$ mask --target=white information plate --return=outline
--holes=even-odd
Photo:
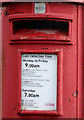
[[[21,75],[22,73],[21,80],[21,109],[24,110],[49,110],[47,111],[53,110],[57,110],[57,55],[53,54],[22,54],[22,64]]]
[[[45,7],[46,7],[45,3],[35,3],[35,13],[40,13],[41,14],[45,13]]]

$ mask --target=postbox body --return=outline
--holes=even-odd
[[[36,118],[40,119],[41,118],[45,119],[50,118],[54,119],[57,118],[81,118],[82,116],[81,106],[82,102],[81,101],[82,95],[81,80],[82,82],[81,76],[82,72],[81,65],[81,56],[82,52],[81,51],[82,47],[81,46],[82,42],[81,33],[81,20],[82,22],[81,13],[81,7],[80,5],[65,3],[52,3],[54,2],[48,3],[14,3],[3,3],[2,20],[2,77],[2,118],[27,118],[29,119]]]

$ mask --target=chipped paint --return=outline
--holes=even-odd
[[[77,89],[74,91],[75,92],[71,94],[75,97],[79,96],[78,95],[78,90]]]
[[[22,41],[24,39],[25,40],[29,38],[53,38],[66,40],[68,36],[66,32],[62,32],[58,30],[48,30],[44,29],[46,30],[42,30],[38,29],[40,30],[33,29],[29,30],[31,29],[20,29],[22,30],[18,30],[14,35],[18,35],[16,36],[19,37]]]
[[[20,36],[20,39],[23,40],[24,38],[24,40],[28,38],[27,36]]]

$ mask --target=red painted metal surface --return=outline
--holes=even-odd
[[[84,33],[83,35],[84,31],[84,26],[82,26],[82,93],[83,91],[82,96],[82,101],[84,101],[84,94],[83,96],[84,92],[84,63],[83,65],[84,57]],[[83,15],[84,9],[84,5],[82,8],[82,23],[83,25],[84,17],[84,13]],[[83,120],[84,118],[84,102],[82,102],[82,108]]]
[[[23,1],[17,0],[0,0],[0,2],[44,2],[44,0],[35,0],[37,1],[33,0],[21,0]],[[53,1],[49,0],[45,0],[45,2],[71,2],[80,3],[84,3],[84,1],[82,0],[51,0]]]
[[[3,80],[2,85],[2,114],[3,118],[25,118],[29,119],[36,118],[41,119],[39,118],[44,118],[44,120],[48,118],[54,119],[59,118],[80,118],[82,117],[81,112],[81,106],[80,108],[81,102],[80,98],[81,96],[81,70],[81,41],[81,30],[80,32],[81,26],[80,27],[81,19],[81,8],[74,4],[62,3],[47,3],[47,7],[46,12],[45,14],[40,14],[38,15],[34,13],[34,4],[32,3],[6,3],[4,7],[3,13],[2,26],[3,27],[2,32],[2,37],[3,41],[2,50],[3,55],[2,58],[2,66],[3,64],[2,77]],[[18,50],[22,50],[25,52],[29,52],[31,49],[33,53],[35,50],[36,52],[43,51],[43,53],[49,52],[48,50],[54,51],[55,50],[62,50],[62,56],[63,68],[61,65],[61,61],[59,64],[62,69],[63,75],[64,76],[60,75],[61,79],[63,79],[63,84],[60,85],[60,88],[62,85],[63,89],[58,90],[58,92],[61,90],[60,94],[58,94],[57,98],[63,94],[63,98],[59,101],[60,103],[58,104],[59,108],[59,112],[63,111],[63,114],[58,116],[57,113],[54,116],[50,115],[55,113],[51,112],[47,114],[45,111],[38,114],[37,111],[32,113],[35,113],[33,114],[26,114],[28,113],[27,111],[25,116],[24,114],[24,110],[22,115],[18,114],[18,108],[21,96],[17,96],[20,95],[20,86],[18,91],[18,85],[20,85],[20,68],[19,66],[21,62],[21,58],[19,61],[18,58],[19,57],[18,53],[20,54]],[[32,30],[34,34],[31,34],[32,32],[28,29],[24,31],[24,29],[20,29],[15,33],[16,37],[13,33],[13,28],[12,23],[15,19],[15,21],[22,20],[22,19],[33,20],[50,20],[48,19],[55,20],[59,20],[67,22],[68,20],[69,24],[69,28],[70,36],[68,40],[67,40],[65,36],[65,39],[61,39],[61,40],[57,38],[53,40],[52,35],[51,36],[46,34],[46,32],[41,33],[43,32],[40,30]],[[23,30],[26,34],[26,36],[31,37],[27,40],[23,35],[21,40],[20,38],[23,33]],[[40,34],[39,38],[35,37]],[[18,34],[19,38],[17,40],[17,36]],[[63,103],[63,107],[61,110],[61,107]],[[29,34],[27,34],[27,32],[29,30]],[[61,36],[59,33],[58,31],[58,35]],[[64,34],[66,37],[66,33]],[[51,37],[50,39],[49,36]],[[60,72],[59,70],[58,73]]]
[[[83,56],[82,47],[82,35],[83,37],[82,32],[82,25],[83,23],[82,18],[83,10],[82,12],[82,7],[80,4],[78,7],[78,79],[77,84],[78,92],[77,105],[77,117],[82,118],[83,117],[82,114],[83,116],[82,111],[82,106],[84,106],[82,103],[83,92],[82,89],[82,79],[83,81],[82,76],[82,63],[83,65],[82,60],[82,54]],[[84,112],[84,109],[83,110]]]
[[[0,9],[0,120],[2,117],[2,21],[1,8]]]

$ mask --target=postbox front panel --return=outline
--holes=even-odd
[[[64,3],[58,4],[60,3],[47,3],[43,4],[25,3],[24,4],[20,3],[6,3],[4,8],[3,15],[3,87],[2,85],[3,93],[3,118],[41,118],[41,117],[45,119],[50,117],[53,118],[76,118],[77,110],[77,54],[77,26],[76,28],[77,22],[77,7],[78,6]],[[41,10],[39,12],[39,8],[42,4]]]

